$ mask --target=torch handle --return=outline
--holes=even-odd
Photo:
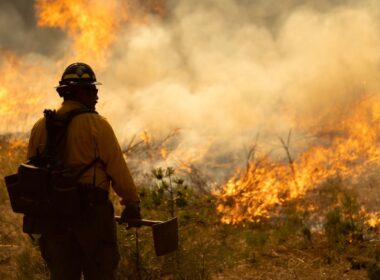
[[[128,224],[140,226],[154,226],[154,225],[162,223],[162,221],[149,220],[145,219],[132,219],[125,222]],[[121,217],[119,216],[115,216],[115,220],[118,222],[120,221]]]

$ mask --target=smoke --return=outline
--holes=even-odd
[[[24,55],[32,53],[40,54],[56,60],[63,55],[62,43],[66,37],[60,30],[54,29],[42,29],[38,27],[34,9],[34,1],[26,0],[4,0],[0,2],[0,50],[3,49],[11,50],[16,53]]]
[[[323,126],[322,119],[335,119],[338,123],[340,111],[353,104],[365,94],[376,94],[379,87],[379,21],[375,12],[380,4],[366,0],[359,5],[351,1],[306,1],[301,5],[296,1],[285,1],[279,6],[277,1],[182,1],[170,7],[169,14],[163,19],[152,19],[153,24],[127,28],[116,43],[112,71],[103,74],[109,99],[107,106],[117,113],[118,123],[123,123],[119,130],[127,135],[145,128],[156,133],[165,133],[172,128],[183,128],[196,131],[199,135],[199,141],[221,141],[232,148],[254,140],[258,133],[265,141],[274,136],[285,136],[291,128],[301,138],[311,126]]]
[[[285,137],[291,129],[300,140],[309,134],[312,128],[322,130],[326,123],[339,122],[341,115],[366,94],[376,96],[379,90],[380,36],[380,4],[376,1],[322,1],[312,0],[306,1],[288,0],[284,1],[214,0],[166,1],[164,15],[150,14],[145,24],[128,23],[122,26],[115,41],[109,50],[109,58],[105,68],[95,70],[101,83],[99,111],[111,121],[121,142],[126,145],[134,135],[144,130],[158,137],[164,136],[174,129],[181,128],[182,148],[196,147],[206,142],[215,144],[223,153],[242,151],[244,146],[252,145],[259,134],[259,141],[268,145],[270,150],[278,137]],[[59,30],[37,28],[31,1],[1,2],[0,26],[1,48],[10,49],[26,56],[37,52],[37,59],[42,59],[49,65],[55,65],[69,39]]]

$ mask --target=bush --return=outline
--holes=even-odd
[[[344,249],[348,245],[355,241],[360,241],[363,237],[364,222],[362,217],[359,212],[359,207],[353,194],[346,191],[340,194],[340,199],[338,199],[338,206],[331,211],[327,213],[326,220],[324,224],[324,228],[327,239],[330,245],[339,249]]]

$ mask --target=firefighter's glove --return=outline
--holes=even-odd
[[[126,204],[125,202],[125,207],[121,214],[121,218],[120,219],[119,224],[126,223],[128,224],[128,227],[138,227],[141,225],[132,222],[131,220],[140,220],[142,219],[140,211],[140,207],[138,202],[127,202]]]

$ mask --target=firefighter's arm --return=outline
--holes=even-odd
[[[100,158],[102,159],[105,165],[105,169],[107,174],[111,179],[112,187],[118,195],[122,198],[122,202],[127,203],[139,203],[139,197],[132,177],[128,168],[121,149],[117,139],[112,128],[108,122],[104,119],[102,123],[102,127],[98,136],[98,149]]]
[[[29,159],[37,154],[37,152],[42,152],[44,146],[42,145],[46,142],[46,138],[47,136],[44,127],[45,124],[44,119],[40,119],[32,128],[29,140],[27,152],[27,159]]]

